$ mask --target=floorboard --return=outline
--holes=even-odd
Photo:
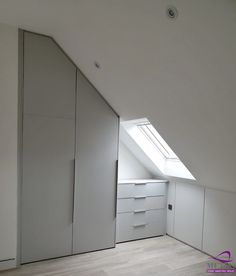
[[[168,236],[159,237],[131,242],[118,244],[115,249],[111,249],[90,253],[67,257],[63,258],[24,265],[17,269],[0,273],[0,276],[160,276],[189,276],[212,275],[206,272],[207,268],[207,264],[210,258],[209,256],[187,245]],[[218,276],[226,274],[217,273]],[[227,274],[231,276],[236,274]]]

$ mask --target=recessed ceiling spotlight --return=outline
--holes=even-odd
[[[168,17],[173,20],[174,19],[176,19],[178,15],[178,9],[177,11],[176,7],[172,6],[171,6],[167,7],[167,8],[166,12]]]
[[[94,61],[94,66],[98,69],[100,69],[101,66],[100,65],[97,61]]]

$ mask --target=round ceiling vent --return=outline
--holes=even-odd
[[[173,20],[174,19],[176,19],[178,15],[178,11],[175,7],[171,6],[169,6],[166,11],[168,17]]]

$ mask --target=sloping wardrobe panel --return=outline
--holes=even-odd
[[[119,118],[98,92],[79,71],[51,38],[24,31],[23,80],[23,141],[21,209],[21,263],[25,263],[79,253],[114,247],[115,243],[117,171]]]
[[[44,36],[27,32],[24,32],[24,113],[29,114],[40,115],[63,118],[69,118],[75,120],[75,116],[76,68],[68,58],[51,38]]]
[[[77,81],[78,100],[77,101],[77,134],[76,157],[76,172],[74,226],[73,253],[79,253],[114,247],[115,245],[116,198],[117,178],[118,138],[119,118],[96,90],[80,72],[78,72]]]
[[[24,263],[72,254],[72,225],[74,170],[75,140],[75,106],[76,84],[76,68],[69,60],[51,38],[27,32],[24,32],[24,81],[23,138],[23,161],[22,194],[21,201],[22,205],[21,224],[21,262]]]

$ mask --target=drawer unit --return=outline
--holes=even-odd
[[[132,183],[128,184],[119,184],[118,187],[118,198],[126,198],[139,197],[158,196],[165,195],[166,193],[166,183],[145,183],[139,184]]]
[[[130,181],[124,182],[118,184],[117,199],[117,222],[116,241],[121,242],[138,239],[162,235],[166,234],[166,181],[145,180],[145,181],[140,180]]]
[[[143,197],[125,198],[117,199],[117,212],[120,213],[127,212],[131,212],[141,210],[147,210],[160,209],[164,209],[166,206],[166,197],[164,196],[152,196],[154,197],[148,196],[150,197]]]
[[[119,242],[138,239],[156,236],[165,234],[165,219],[166,213],[164,208],[159,210],[152,210],[140,212],[120,213],[117,216],[117,242]]]

